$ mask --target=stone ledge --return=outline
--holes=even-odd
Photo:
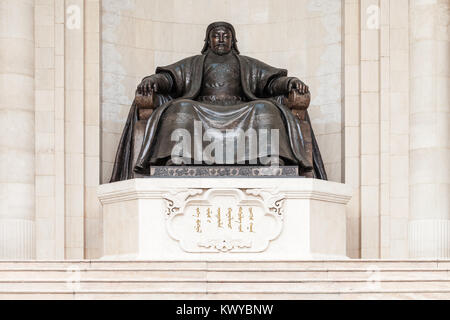
[[[264,188],[273,189],[297,199],[308,199],[334,202],[343,204],[347,204],[353,194],[353,189],[348,185],[333,182],[314,179],[295,177],[297,178],[222,178],[218,179],[204,178],[153,178],[137,179],[102,185],[98,188],[98,195],[102,204],[112,203],[122,201],[141,199],[155,199],[160,198],[169,191],[176,189],[184,189],[188,186],[203,189],[219,188],[246,189],[257,189]]]

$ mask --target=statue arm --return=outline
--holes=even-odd
[[[173,87],[173,80],[170,74],[165,72],[161,72],[144,78],[139,86],[138,85],[137,93],[142,95],[147,96],[151,94],[151,92],[157,93],[166,94],[170,93]]]
[[[301,94],[309,94],[309,88],[302,81],[295,77],[288,77],[282,76],[271,80],[266,88],[266,93],[271,97],[289,94],[292,90],[297,90]]]
[[[278,77],[270,81],[265,90],[267,95],[271,97],[273,97],[288,94],[289,92],[289,83],[296,78],[295,78],[283,76],[282,77]]]

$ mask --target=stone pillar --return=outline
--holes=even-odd
[[[35,198],[34,186],[35,180],[35,143],[34,130],[35,126],[34,101],[34,0],[0,0],[0,260],[14,260],[33,259],[35,255],[34,224]]]
[[[450,258],[450,214],[449,197],[450,191],[449,184],[450,167],[449,106],[448,94],[449,82],[449,59],[448,16],[449,4],[448,0],[410,0],[410,49],[411,91],[410,124],[410,213],[409,236],[409,252],[410,258]]]

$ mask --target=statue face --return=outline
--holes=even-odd
[[[230,53],[232,49],[233,42],[233,38],[232,33],[228,28],[224,27],[217,27],[211,31],[209,37],[210,47],[212,51],[219,55],[224,55]]]

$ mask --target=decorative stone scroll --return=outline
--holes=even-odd
[[[167,211],[166,229],[171,238],[178,241],[182,250],[189,253],[234,252],[264,252],[268,247],[271,241],[275,240],[281,233],[283,225],[283,213],[285,196],[275,190],[243,189],[183,189],[181,190],[174,190],[163,197],[166,203]]]

